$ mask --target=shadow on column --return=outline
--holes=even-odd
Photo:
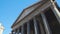
[[[60,25],[57,19],[56,18],[56,17],[51,9],[49,7],[49,11],[48,9],[46,13],[45,11],[46,18],[47,16],[48,23],[52,32],[52,34],[60,34]]]

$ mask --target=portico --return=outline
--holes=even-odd
[[[58,32],[58,30],[60,27],[60,12],[58,8],[57,9],[58,5],[57,7],[55,3],[56,3],[56,2],[52,0],[44,0],[46,1],[41,1],[23,10],[24,11],[20,14],[22,15],[19,15],[19,16],[15,22],[12,26],[12,34],[56,34],[60,33],[60,29]]]

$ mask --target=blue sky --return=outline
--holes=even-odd
[[[18,16],[22,11],[23,9],[39,1],[40,0],[0,0],[0,21],[3,25],[5,29],[3,33],[4,34],[9,34],[11,30],[11,26],[14,22]],[[57,0],[58,5],[60,6],[60,0]]]

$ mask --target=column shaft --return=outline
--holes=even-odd
[[[19,34],[19,28],[17,31],[17,34]]]
[[[21,30],[21,34],[24,34],[24,25],[22,25]]]
[[[34,22],[35,34],[39,34],[38,26],[35,16],[33,20]]]
[[[28,22],[27,25],[27,34],[30,34],[30,22]]]
[[[55,4],[52,0],[51,3],[52,1],[52,5],[50,6],[57,19],[59,22],[60,24],[60,13]]]
[[[39,25],[41,33],[42,34],[44,34],[45,33],[42,25],[43,21],[42,23],[42,20],[40,15],[37,19],[39,21]]]
[[[46,18],[44,14],[45,13],[41,13],[42,18],[43,22],[45,28],[46,34],[51,34],[49,26]]]

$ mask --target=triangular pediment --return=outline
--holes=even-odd
[[[28,15],[39,6],[44,3],[41,3],[44,1],[41,1],[37,3],[25,9],[24,9],[19,18],[17,21],[18,22],[22,19]]]
[[[15,22],[12,26],[20,21],[28,15],[39,7],[43,5],[43,4],[47,2],[48,1],[40,1],[36,3],[23,10],[21,14],[20,14]]]

